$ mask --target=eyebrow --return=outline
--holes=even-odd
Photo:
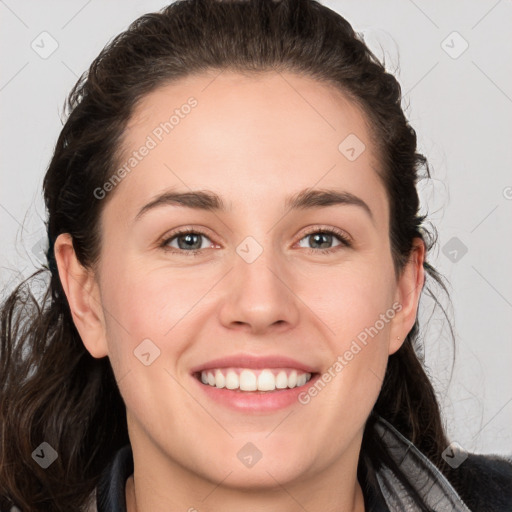
[[[365,201],[350,192],[331,189],[310,189],[305,189],[286,198],[285,203],[286,210],[293,210],[314,209],[328,207],[336,205],[350,205],[360,207],[370,218],[374,223],[374,217],[372,211]],[[198,191],[185,192],[167,191],[157,196],[141,208],[134,220],[139,220],[144,214],[153,209],[166,205],[177,206],[200,210],[216,212],[227,212],[228,208],[226,204],[218,194],[208,190],[196,190]]]

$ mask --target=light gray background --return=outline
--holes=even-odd
[[[456,366],[450,382],[451,344],[439,310],[435,311],[426,333],[425,360],[440,400],[450,438],[469,452],[512,454],[512,339],[512,277],[511,266],[512,158],[512,4],[511,0],[445,1],[351,1],[334,0],[321,2],[344,15],[380,58],[385,57],[387,69],[394,72],[402,86],[405,112],[419,136],[419,149],[428,157],[434,180],[420,184],[421,198],[439,232],[439,242],[429,260],[450,280],[456,333]],[[45,235],[43,221],[45,214],[41,194],[42,180],[61,126],[60,116],[66,94],[104,45],[139,15],[162,8],[167,2],[152,0],[102,2],[98,0],[24,1],[0,0],[0,101],[2,118],[0,140],[2,154],[0,200],[1,237],[0,284],[9,289],[23,275],[27,277],[38,264]],[[50,40],[40,35],[45,30],[59,43],[56,51],[44,60],[32,49],[31,44],[50,49]],[[431,315],[432,301],[425,297],[421,304],[421,319]]]

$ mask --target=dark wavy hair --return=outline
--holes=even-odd
[[[0,386],[0,507],[3,511],[13,504],[25,512],[85,510],[104,468],[119,448],[129,442],[125,408],[108,358],[94,359],[86,350],[75,327],[56,267],[53,244],[59,233],[70,233],[77,256],[82,265],[89,268],[97,262],[101,240],[98,222],[107,200],[98,200],[93,192],[112,176],[119,165],[122,136],[137,103],[156,88],[193,74],[214,70],[230,70],[243,73],[292,71],[335,86],[361,108],[368,120],[381,163],[379,175],[385,185],[390,207],[390,240],[395,271],[398,276],[410,257],[415,237],[423,239],[429,252],[437,238],[423,226],[416,187],[422,168],[430,178],[427,160],[417,150],[417,137],[401,109],[401,87],[344,18],[313,0],[251,1],[180,0],[157,12],[142,16],[108,44],[74,86],[65,104],[67,116],[44,179],[44,197],[48,213],[49,263],[15,288],[1,305]],[[365,426],[358,475],[362,466],[369,468],[365,481],[375,484],[375,469],[383,462],[393,469],[407,488],[414,492],[406,477],[388,455],[373,427],[376,415],[382,416],[411,441],[456,485],[454,478],[441,456],[448,443],[435,393],[417,352],[420,346],[418,319],[400,349],[389,358],[381,391]],[[59,452],[50,470],[42,470],[32,459],[31,453],[44,440]],[[425,260],[426,290],[447,317],[453,341],[452,323],[427,283],[437,284],[449,296],[442,276]],[[49,281],[43,297],[33,297],[30,280],[47,277]],[[419,510],[426,509],[417,496]]]

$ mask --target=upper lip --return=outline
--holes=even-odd
[[[246,354],[237,354],[208,361],[197,366],[191,369],[191,373],[195,373],[210,369],[234,367],[253,369],[276,368],[292,368],[300,370],[306,373],[315,373],[317,370],[308,365],[286,356],[279,355],[257,356]]]

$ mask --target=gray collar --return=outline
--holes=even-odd
[[[408,440],[383,418],[378,415],[374,427],[391,457],[409,479],[412,486],[421,497],[425,504],[433,510],[450,510],[450,512],[470,512],[458,494],[438,468]],[[133,461],[131,447],[128,443],[118,452],[101,477],[95,498],[97,502],[97,509],[92,507],[89,511],[108,512],[126,512],[125,493],[125,486],[126,480],[133,472]],[[389,511],[414,512],[418,510],[411,496],[391,469],[383,464],[380,468],[375,471],[381,495]],[[377,498],[377,503],[370,510],[385,510],[381,498]]]
[[[408,478],[427,506],[435,510],[449,510],[453,512],[471,512],[459,495],[439,469],[407,439],[387,421],[379,415],[374,427],[392,458]],[[412,512],[418,510],[411,496],[397,477],[385,464],[375,472],[383,496],[389,509],[395,511]]]

